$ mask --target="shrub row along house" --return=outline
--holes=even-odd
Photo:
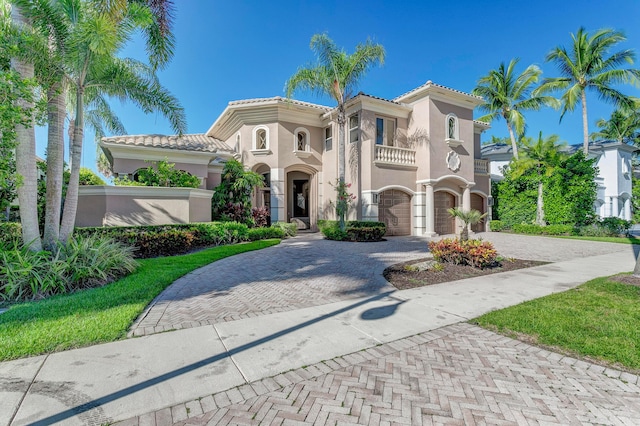
[[[639,149],[632,145],[617,141],[598,141],[589,143],[589,158],[594,158],[596,161],[595,165],[598,170],[598,175],[595,180],[597,187],[596,201],[593,207],[596,215],[601,218],[613,217],[632,221],[632,157]],[[497,181],[503,179],[503,168],[509,165],[513,155],[511,146],[503,143],[496,143],[482,146],[482,157],[490,160],[490,171],[492,180]],[[564,149],[571,154],[583,148],[583,144],[569,145]]]
[[[489,161],[481,159],[480,136],[490,125],[473,120],[473,109],[482,103],[482,98],[429,82],[391,100],[360,93],[346,102],[346,180],[355,199],[347,218],[385,222],[388,228],[387,235],[423,235],[450,234],[456,232],[455,220],[446,212],[448,208],[476,209],[484,213],[489,210],[490,188]],[[256,191],[254,206],[266,206],[271,211],[271,221],[297,222],[301,228],[316,229],[318,219],[335,219],[335,186],[338,176],[338,127],[335,109],[302,101],[274,97],[230,102],[206,133],[178,136],[147,135],[110,137],[102,139],[101,144],[116,176],[135,179],[137,170],[148,167],[144,160],[162,160],[167,158],[177,167],[201,178],[201,190],[212,190],[219,184],[224,161],[236,157],[249,169],[264,176],[266,185]],[[485,230],[485,222],[475,225],[475,231]],[[198,208],[206,209],[203,202]]]

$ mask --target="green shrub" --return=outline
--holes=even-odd
[[[445,262],[462,265],[467,265],[479,268],[484,268],[492,265],[497,262],[497,252],[491,243],[477,239],[471,239],[466,241],[462,241],[456,238],[450,238],[437,241],[433,241],[428,243],[429,250],[437,262]]]
[[[33,300],[73,291],[84,288],[106,284],[136,269],[137,265],[132,256],[132,250],[110,238],[101,236],[85,237],[78,236],[71,239],[66,246],[59,245],[53,252],[44,251],[34,252],[27,247],[16,245],[10,249],[0,252],[0,299],[10,301]]]
[[[547,225],[543,230],[543,235],[570,235],[574,233],[575,229],[574,225],[561,225]]]
[[[490,230],[494,232],[499,232],[504,230],[505,228],[504,224],[502,221],[498,220],[493,220],[489,222]]]
[[[346,222],[344,231],[340,230],[338,221],[322,220],[317,222],[320,230],[327,239],[342,241],[356,241],[361,242],[380,241],[386,232],[386,226],[383,222],[363,221],[350,221]]]
[[[5,245],[13,246],[16,242],[20,243],[22,239],[21,228],[21,224],[17,222],[0,222],[0,248]]]
[[[514,224],[511,228],[514,233],[534,235],[571,235],[574,231],[574,225],[552,225],[542,226],[535,224]]]
[[[600,223],[603,227],[611,232],[612,236],[624,235],[628,235],[632,222],[622,219],[614,217],[609,217],[601,220]]]
[[[282,228],[278,227],[263,227],[259,228],[252,228],[248,230],[248,240],[253,241],[265,239],[277,238],[281,239],[285,238],[285,232]]]
[[[272,224],[272,227],[277,228],[282,230],[287,238],[290,237],[295,237],[297,234],[298,229],[297,228],[296,224],[292,223],[280,222],[276,222]]]

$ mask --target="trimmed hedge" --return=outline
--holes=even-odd
[[[503,222],[499,220],[493,220],[489,222],[490,230],[494,232],[499,232],[504,230],[505,228],[505,226]]]
[[[386,232],[386,226],[383,222],[363,221],[347,221],[345,224],[345,231],[340,230],[338,221],[320,220],[317,224],[324,236],[328,239],[340,241],[367,242],[381,241]]]
[[[115,227],[76,228],[75,234],[84,236],[93,235],[104,235],[135,248],[135,258],[145,258],[183,254],[201,247],[222,245],[271,238],[282,238],[287,235],[280,227],[262,228],[254,228],[250,229],[244,224],[233,222],[213,222],[209,223],[201,223],[166,225]]]
[[[511,229],[515,233],[533,235],[570,235],[574,233],[574,227],[571,225],[552,225],[542,226],[534,224],[514,224]]]

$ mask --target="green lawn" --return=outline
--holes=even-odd
[[[604,242],[610,242],[628,244],[640,244],[640,239],[632,236],[626,237],[603,237],[581,236],[554,236],[560,238],[573,239],[593,241]]]
[[[278,244],[280,240],[273,239],[241,244],[215,247],[185,255],[141,260],[139,269],[134,273],[107,286],[55,297],[42,301],[25,303],[13,306],[6,312],[0,315],[0,361],[47,353],[116,340],[125,337],[128,329],[134,320],[155,297],[176,279],[195,269],[220,259],[244,252],[260,249]]]
[[[475,320],[479,325],[512,336],[523,333],[531,337],[533,342],[548,346],[557,347],[564,351],[601,360],[614,365],[622,366],[635,371],[640,371],[640,287],[615,282],[605,278],[598,278],[566,292],[555,294],[481,316]]]

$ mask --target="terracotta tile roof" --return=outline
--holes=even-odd
[[[368,97],[374,99],[383,101],[399,105],[401,105],[401,103],[395,101],[372,95],[363,92],[359,92],[354,98],[359,96],[363,96]]]
[[[267,103],[275,101],[280,101],[297,105],[315,108],[325,111],[332,109],[332,108],[325,106],[308,102],[293,99],[289,99],[278,96],[274,97],[268,98],[257,98],[241,100],[233,101],[229,102],[229,106],[248,104],[254,104]]]
[[[192,151],[209,152],[213,153],[221,151],[228,152],[234,152],[224,141],[202,134],[186,134],[181,136],[173,135],[147,134],[149,135],[128,135],[108,137],[102,138],[102,142],[123,145],[152,147]]]
[[[447,90],[456,93],[462,94],[470,97],[477,98],[480,100],[482,99],[481,97],[448,87],[434,83],[430,79],[426,83],[403,94],[393,99],[394,102],[406,96],[422,89],[430,86],[439,88]]]

